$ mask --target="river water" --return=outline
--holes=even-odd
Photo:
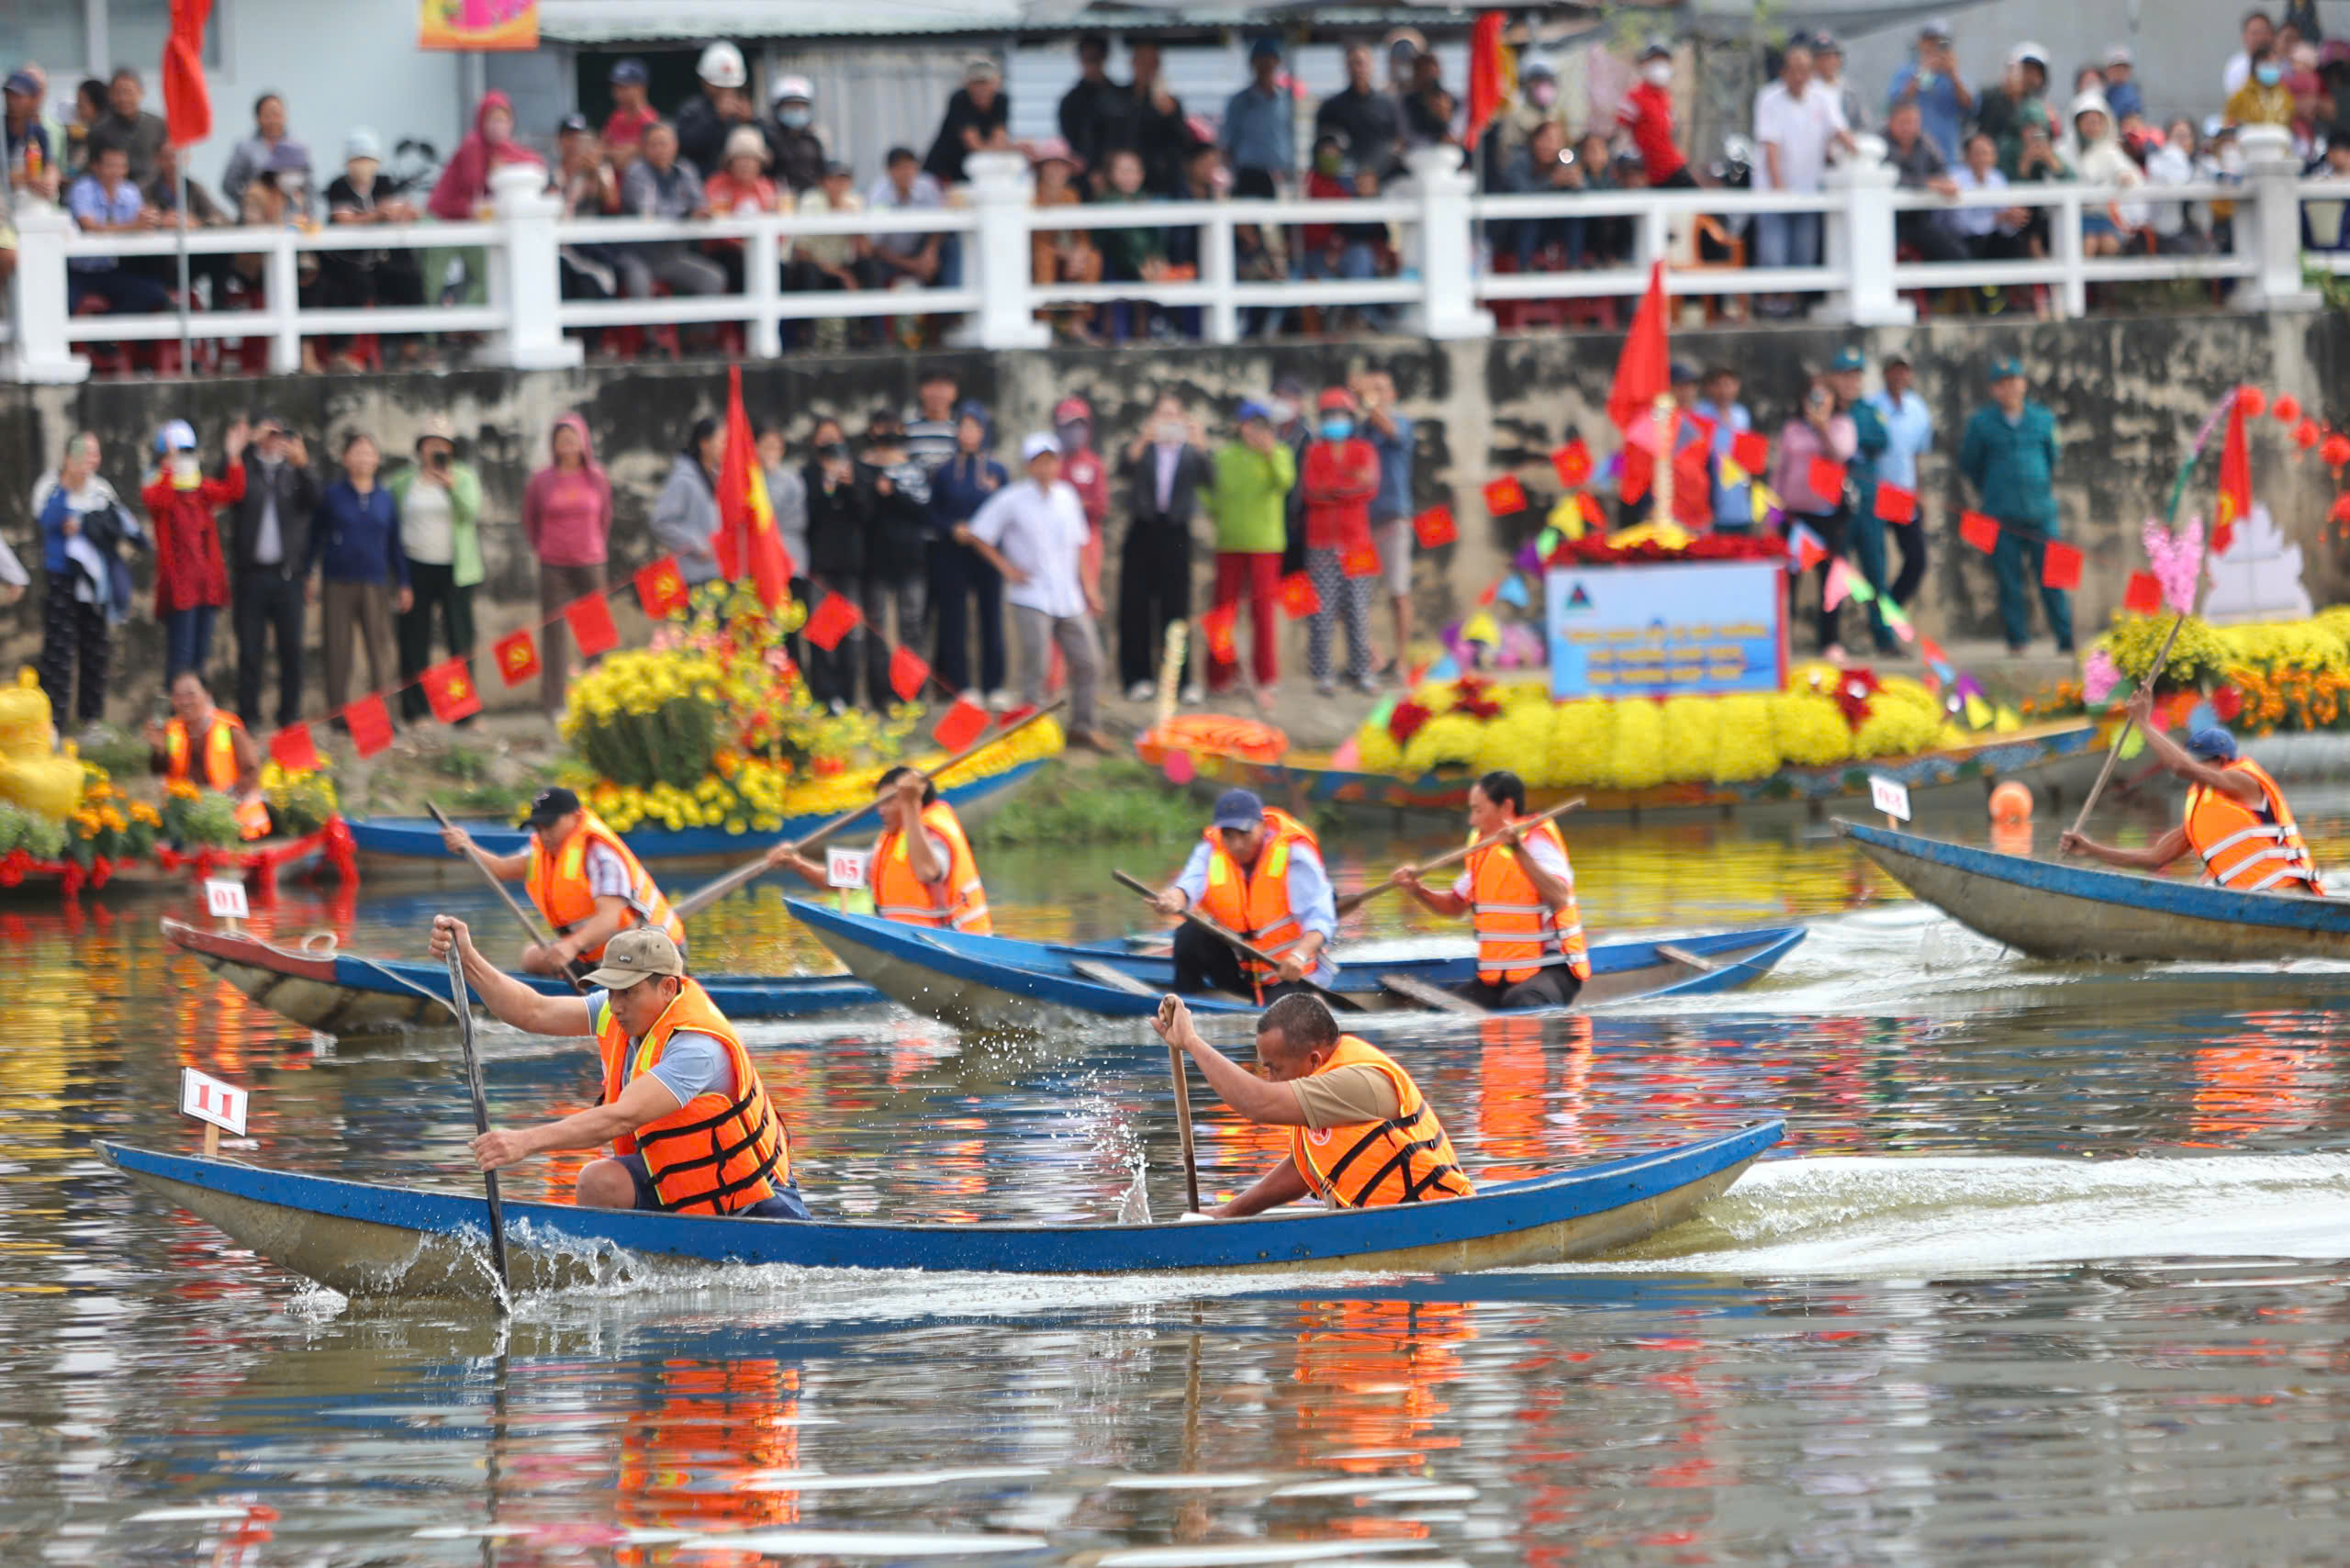
[[[2072,969],[2023,962],[1933,914],[1818,830],[1705,825],[1573,832],[1585,921],[1601,932],[1807,920],[1812,935],[1762,989],[1701,1003],[1382,1036],[1419,1076],[1472,1171],[1498,1179],[1786,1117],[1787,1140],[1698,1221],[1606,1262],[1468,1277],[1065,1281],[743,1270],[697,1285],[530,1297],[507,1327],[451,1305],[354,1305],[283,1276],[96,1163],[94,1135],[186,1149],[196,1135],[172,1110],[184,1063],[252,1088],[252,1159],[363,1179],[465,1188],[469,1116],[452,1035],[332,1045],[252,1006],[159,942],[156,902],[0,914],[13,1025],[0,1040],[0,1562],[666,1565],[970,1560],[1178,1568],[1250,1563],[2175,1562],[2340,1562],[2350,1474],[2344,1292],[2350,1186],[2343,1047],[2350,964]],[[1181,1207],[1165,1051],[1131,1024],[1015,1047],[962,1043],[945,1026],[879,1013],[748,1030],[819,1211],[924,1220],[1109,1221],[1138,1172],[1162,1217]],[[992,857],[986,868],[1001,930],[1037,936],[1103,935],[1129,925],[1108,867],[1162,875],[1181,845]],[[413,952],[432,907],[457,907],[504,937],[487,896],[385,889],[338,903],[290,890],[255,922],[285,936],[326,927],[359,951]],[[485,1037],[492,1117],[520,1122],[593,1098],[591,1053],[493,1027]],[[702,963],[768,969],[823,962],[764,887],[696,926]],[[1276,1157],[1195,1087],[1203,1186],[1230,1192]],[[2350,796],[2301,801],[2323,864],[2350,863]],[[1380,941],[1423,946],[1460,936],[1388,900],[1371,907]],[[1333,838],[1333,858],[1378,867],[1399,846]],[[509,1194],[537,1198],[562,1185],[543,1165],[509,1173]],[[1928,825],[1980,839],[1979,819]]]

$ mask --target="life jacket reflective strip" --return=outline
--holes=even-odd
[[[663,1209],[673,1213],[724,1215],[753,1206],[791,1183],[789,1137],[736,1032],[695,980],[686,979],[678,995],[631,1052],[631,1044],[607,998],[595,1021],[604,1068],[604,1103],[616,1103],[628,1083],[657,1065],[670,1037],[680,1029],[711,1036],[724,1046],[733,1075],[733,1097],[705,1091],[667,1114],[614,1141],[618,1155],[642,1154]]]
[[[1468,857],[1474,929],[1479,946],[1479,979],[1489,984],[1514,984],[1532,977],[1541,967],[1564,964],[1581,980],[1590,979],[1587,945],[1572,890],[1572,867],[1568,869],[1569,902],[1554,916],[1519,860],[1505,845],[1495,845]],[[1540,823],[1526,836],[1552,842],[1564,862],[1567,847],[1554,820]]]
[[[216,709],[206,735],[203,751],[203,776],[196,779],[190,773],[190,736],[185,722],[175,716],[167,722],[165,746],[168,780],[195,782],[216,790],[226,791],[235,787],[239,775],[233,734],[245,727],[236,716]]]
[[[637,923],[664,929],[683,953],[687,945],[685,928],[653,879],[619,836],[592,812],[583,812],[583,823],[554,857],[549,857],[539,833],[531,835],[526,879],[528,894],[561,935],[566,935],[595,913],[595,898],[584,866],[589,843],[602,843],[619,857],[629,879],[630,891],[624,897]],[[603,944],[577,955],[589,962],[601,957]]]
[[[948,803],[939,800],[922,810],[921,825],[947,846],[947,875],[936,885],[923,885],[912,870],[910,839],[901,832],[886,832],[878,842],[867,874],[878,914],[885,919],[927,927],[947,926],[974,935],[991,935],[991,920],[976,860],[958,819]]]
[[[1291,1127],[1291,1154],[1296,1168],[1315,1193],[1337,1207],[1361,1208],[1473,1194],[1474,1189],[1460,1169],[1449,1139],[1412,1078],[1389,1057],[1355,1036],[1341,1036],[1331,1056],[1316,1075],[1360,1063],[1374,1067],[1389,1079],[1398,1092],[1398,1114],[1386,1120],[1320,1129]]]
[[[2184,829],[2204,863],[2209,882],[2236,890],[2259,891],[2290,882],[2305,883],[2311,892],[2322,894],[2313,860],[2290,810],[2275,780],[2255,760],[2243,757],[2220,766],[2228,771],[2244,773],[2259,786],[2265,801],[2257,812],[2221,791],[2198,784],[2190,788],[2185,810]]]
[[[1301,843],[1318,855],[1318,842],[1311,831],[1287,813],[1270,807],[1263,812],[1268,836],[1253,866],[1244,872],[1225,848],[1218,830],[1212,826],[1204,834],[1210,851],[1206,884],[1199,909],[1277,960],[1303,941],[1306,933],[1296,913],[1290,908],[1287,872],[1293,847]],[[1273,979],[1275,969],[1245,956],[1238,960],[1244,975],[1259,984]]]

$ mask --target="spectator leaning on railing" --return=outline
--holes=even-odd
[[[108,147],[122,149],[128,159],[127,172],[133,184],[143,185],[153,174],[158,151],[167,138],[163,119],[142,109],[144,82],[138,72],[127,66],[117,68],[106,86],[106,112],[89,128],[88,143],[91,152]]]
[[[1956,161],[1961,156],[1963,129],[1977,101],[1959,71],[1953,44],[1953,28],[1946,17],[1930,18],[1920,29],[1913,58],[1897,70],[1891,81],[1887,98],[1888,109],[1906,101],[1919,107],[1923,133],[1947,161]]]
[[[772,123],[765,129],[772,151],[771,174],[797,197],[820,184],[830,157],[822,134],[813,124],[813,91],[806,76],[784,75],[775,84]]]
[[[970,152],[1008,148],[1009,95],[1002,91],[1001,69],[991,58],[977,57],[966,63],[963,86],[951,95],[943,120],[923,164],[924,172],[944,186],[966,183],[965,160]]]
[[[724,164],[704,182],[702,207],[707,214],[718,217],[763,215],[789,210],[789,203],[765,173],[769,156],[767,142],[754,127],[739,127],[729,136]],[[745,241],[728,235],[706,241],[706,249],[725,271],[728,292],[742,292],[744,286]],[[789,265],[788,241],[781,249],[780,263]]]
[[[1675,138],[1672,90],[1673,70],[1672,47],[1662,39],[1653,39],[1643,48],[1638,62],[1640,79],[1625,95],[1617,110],[1617,122],[1637,147],[1651,188],[1690,188],[1697,183]]]
[[[1831,147],[1851,150],[1852,144],[1835,95],[1815,81],[1809,48],[1794,42],[1784,52],[1781,76],[1756,95],[1753,132],[1762,156],[1752,172],[1754,189],[1810,195],[1819,192]],[[1755,214],[1756,263],[1765,268],[1817,266],[1821,255],[1822,215],[1815,211]],[[1792,302],[1782,296],[1763,301],[1764,315],[1791,314]]]
[[[873,254],[883,286],[896,286],[901,282],[923,286],[955,286],[959,280],[959,248],[954,244],[954,236],[943,232],[897,231],[876,235]],[[936,181],[923,172],[911,148],[892,148],[887,156],[884,175],[871,188],[866,204],[869,210],[944,210],[946,196]]]
[[[856,235],[809,234],[795,240],[786,286],[796,291],[837,290],[855,291],[867,286],[878,286],[880,281],[870,238]],[[836,162],[826,164],[820,185],[800,196],[797,210],[803,217],[863,211],[863,197],[855,190],[852,173],[847,165]],[[852,328],[846,318],[830,317],[811,322],[805,330],[816,344],[831,351],[847,346]],[[856,329],[861,336],[874,330],[868,323]]]
[[[95,154],[92,168],[73,184],[67,206],[83,231],[95,234],[129,234],[151,231],[158,226],[156,216],[146,205],[129,176],[129,154],[120,145],[104,147]],[[172,302],[165,286],[111,255],[72,257],[68,263],[69,308],[79,311],[86,299],[97,298],[114,312],[150,313],[169,309]]]
[[[40,84],[31,72],[20,69],[9,74],[0,88],[0,104],[5,104],[5,120],[0,122],[0,131],[4,131],[8,187],[16,191],[35,193],[53,201],[60,187],[59,167],[51,138],[40,119]]]
[[[255,134],[236,143],[220,180],[222,196],[229,204],[241,206],[244,189],[262,171],[272,166],[273,154],[288,142],[286,107],[282,95],[273,91],[262,94],[253,104]]]
[[[709,211],[699,174],[695,165],[679,154],[676,130],[665,122],[651,127],[643,136],[641,157],[631,166],[621,186],[622,213],[630,216],[671,220],[708,218]],[[656,280],[677,294],[704,296],[723,292],[727,281],[723,268],[680,240],[633,242],[619,248],[616,264],[624,295],[632,298],[650,298]]]
[[[1091,285],[1102,280],[1105,261],[1090,230],[1081,229],[1053,230],[1038,229],[1030,233],[1032,281],[1040,285],[1061,283]],[[1035,205],[1040,208],[1075,207],[1083,201],[1076,182],[1079,171],[1064,142],[1057,137],[1035,145]],[[1037,317],[1050,323],[1057,338],[1089,343],[1100,342],[1090,324],[1092,309],[1082,304],[1041,308]]]
[[[1959,188],[1940,152],[1922,134],[1919,110],[1914,101],[1896,104],[1886,122],[1885,162],[1896,170],[1901,188],[1930,191],[1948,198],[1959,195]],[[1967,260],[1967,250],[1962,240],[1930,209],[1903,210],[1896,214],[1896,242],[1917,251],[1925,261],[1952,262]]]

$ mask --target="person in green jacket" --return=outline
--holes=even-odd
[[[2000,532],[1992,556],[2003,628],[2011,655],[2022,654],[2030,637],[2029,586],[2042,580],[2047,543],[2057,535],[2059,518],[2052,484],[2059,447],[2052,411],[2027,396],[2021,363],[2011,358],[1996,362],[1990,375],[1991,403],[1975,410],[1965,427],[1959,464],[1961,473],[1979,496],[1981,510],[1998,521]],[[2074,639],[2067,592],[2041,583],[2043,610],[2060,653],[2073,652]]]
[[[1238,435],[1214,454],[1212,483],[1203,502],[1216,530],[1214,607],[1203,620],[1209,649],[1208,683],[1212,693],[1228,689],[1236,673],[1237,639],[1231,635],[1237,602],[1245,595],[1249,602],[1254,683],[1262,694],[1272,694],[1278,678],[1278,611],[1281,591],[1281,566],[1287,536],[1287,498],[1297,478],[1293,453],[1276,436],[1268,407],[1250,398],[1237,409]],[[1220,638],[1212,628],[1219,621],[1225,633]]]
[[[429,711],[429,700],[416,679],[432,662],[433,616],[440,614],[450,655],[466,659],[469,679],[476,638],[471,595],[485,575],[478,533],[482,487],[476,470],[455,459],[454,429],[444,416],[429,418],[415,444],[416,462],[387,483],[398,513],[400,546],[407,560],[412,593],[411,607],[398,616],[397,632],[402,680],[401,709],[406,719],[420,719]]]

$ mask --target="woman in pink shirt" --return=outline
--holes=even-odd
[[[538,562],[542,616],[555,618],[565,604],[604,590],[606,553],[612,515],[612,491],[607,473],[594,461],[587,422],[578,414],[565,414],[556,420],[551,434],[551,463],[530,476],[523,498],[522,527]],[[542,702],[550,721],[561,716],[569,678],[570,645],[563,622],[556,620],[543,635]]]
[[[1825,495],[1813,485],[1812,465],[1818,458],[1841,465],[1850,461],[1858,450],[1858,433],[1852,416],[1836,411],[1834,392],[1824,379],[1813,379],[1799,415],[1783,426],[1770,483],[1788,514],[1789,531],[1797,521],[1809,527],[1826,545],[1829,558],[1817,568],[1820,596],[1817,610],[1819,651],[1828,657],[1841,659],[1842,650],[1837,640],[1836,617],[1825,608],[1826,579],[1832,563],[1843,554],[1846,513],[1843,490]]]

